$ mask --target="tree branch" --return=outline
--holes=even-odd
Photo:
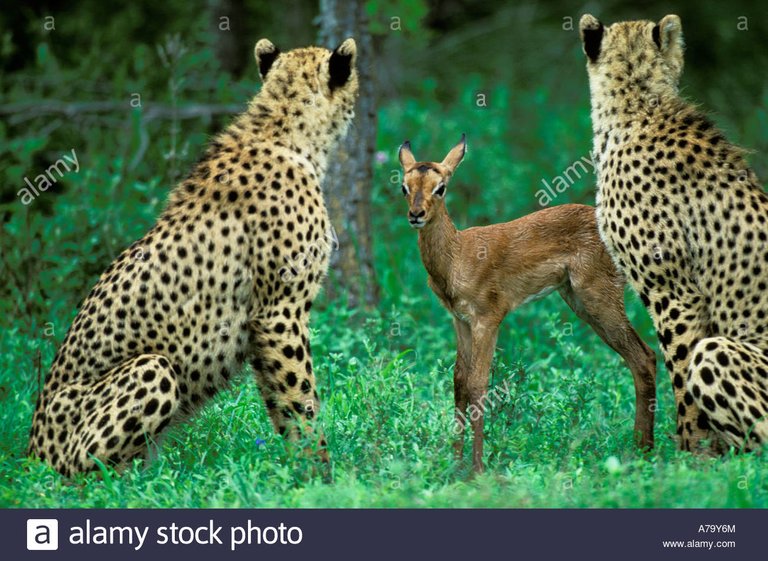
[[[191,104],[174,107],[170,105],[157,103],[146,104],[139,108],[131,107],[127,102],[102,102],[98,101],[84,102],[65,102],[54,100],[43,100],[35,102],[20,102],[0,105],[0,115],[9,115],[16,116],[15,122],[19,122],[37,117],[55,115],[69,117],[73,117],[85,114],[116,113],[135,111],[140,111],[143,119],[147,121],[158,119],[170,119],[174,117],[181,119],[189,119],[219,115],[230,115],[239,113],[245,110],[245,104]]]

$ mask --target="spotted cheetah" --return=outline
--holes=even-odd
[[[319,406],[313,371],[308,328],[310,309],[326,273],[333,237],[320,186],[333,148],[351,122],[358,89],[355,40],[349,38],[333,51],[313,46],[281,53],[269,40],[261,39],[254,48],[263,86],[243,114],[213,140],[189,176],[172,191],[165,210],[150,231],[118,256],[85,299],[58,352],[36,405],[28,451],[65,475],[97,469],[101,463],[123,470],[133,459],[146,457],[149,447],[169,425],[188,419],[250,362],[274,428],[294,441],[304,432],[316,442],[320,457],[327,460],[324,438],[310,427]]]
[[[738,147],[731,145],[703,113],[678,95],[678,83],[683,67],[683,38],[680,17],[670,14],[656,23],[649,21],[621,22],[607,27],[591,15],[584,15],[579,24],[590,84],[595,157],[598,171],[597,213],[601,235],[620,270],[624,272],[652,316],[673,385],[677,412],[677,436],[681,449],[708,452],[704,440],[711,440],[712,450],[722,450],[722,444],[751,450],[768,440],[768,228],[768,197]]]

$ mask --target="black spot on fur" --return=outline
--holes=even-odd
[[[652,32],[652,37],[654,42],[660,50],[661,46],[660,33],[660,29],[658,24],[656,24],[653,29]]]
[[[279,49],[275,48],[275,50],[269,53],[264,53],[259,56],[258,65],[259,63],[259,71],[263,79],[266,75],[277,57],[280,53]]]
[[[329,86],[332,91],[346,84],[351,74],[352,68],[352,56],[339,53],[337,48],[332,54],[329,63],[329,71],[330,73]]]
[[[583,29],[583,41],[584,51],[590,61],[595,62],[599,56],[601,48],[601,44],[604,32],[604,27],[601,22],[596,29]]]

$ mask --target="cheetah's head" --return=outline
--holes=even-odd
[[[676,15],[667,15],[657,23],[643,20],[639,21],[619,22],[606,27],[594,16],[586,14],[580,18],[579,28],[584,52],[587,57],[587,67],[593,96],[597,93],[614,95],[623,93],[644,96],[660,96],[671,93],[676,93],[683,66],[684,43],[680,18]]]
[[[304,122],[307,129],[316,129],[320,123],[334,127],[339,121],[350,122],[354,116],[354,105],[358,92],[358,80],[356,67],[357,51],[355,40],[349,37],[333,50],[317,47],[299,48],[282,53],[268,38],[257,41],[254,52],[263,84],[262,90],[270,99],[296,106],[291,112],[297,123]]]

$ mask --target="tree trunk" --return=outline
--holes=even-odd
[[[246,11],[243,0],[208,0],[211,24],[215,38],[214,45],[214,52],[223,69],[227,71],[234,76],[240,76],[246,67],[246,63],[254,60],[250,57],[242,56],[253,49],[251,44],[248,50],[244,40],[243,23],[246,18]]]
[[[330,217],[338,236],[339,250],[332,256],[330,278],[325,286],[330,298],[335,298],[342,292],[348,293],[350,307],[377,305],[379,298],[379,289],[375,275],[371,235],[371,192],[373,176],[373,156],[376,133],[375,89],[371,69],[373,65],[373,47],[364,0],[320,0],[320,44],[333,49],[348,37],[353,37],[357,44],[357,67],[360,87],[355,120],[330,163],[324,185],[324,189]]]

